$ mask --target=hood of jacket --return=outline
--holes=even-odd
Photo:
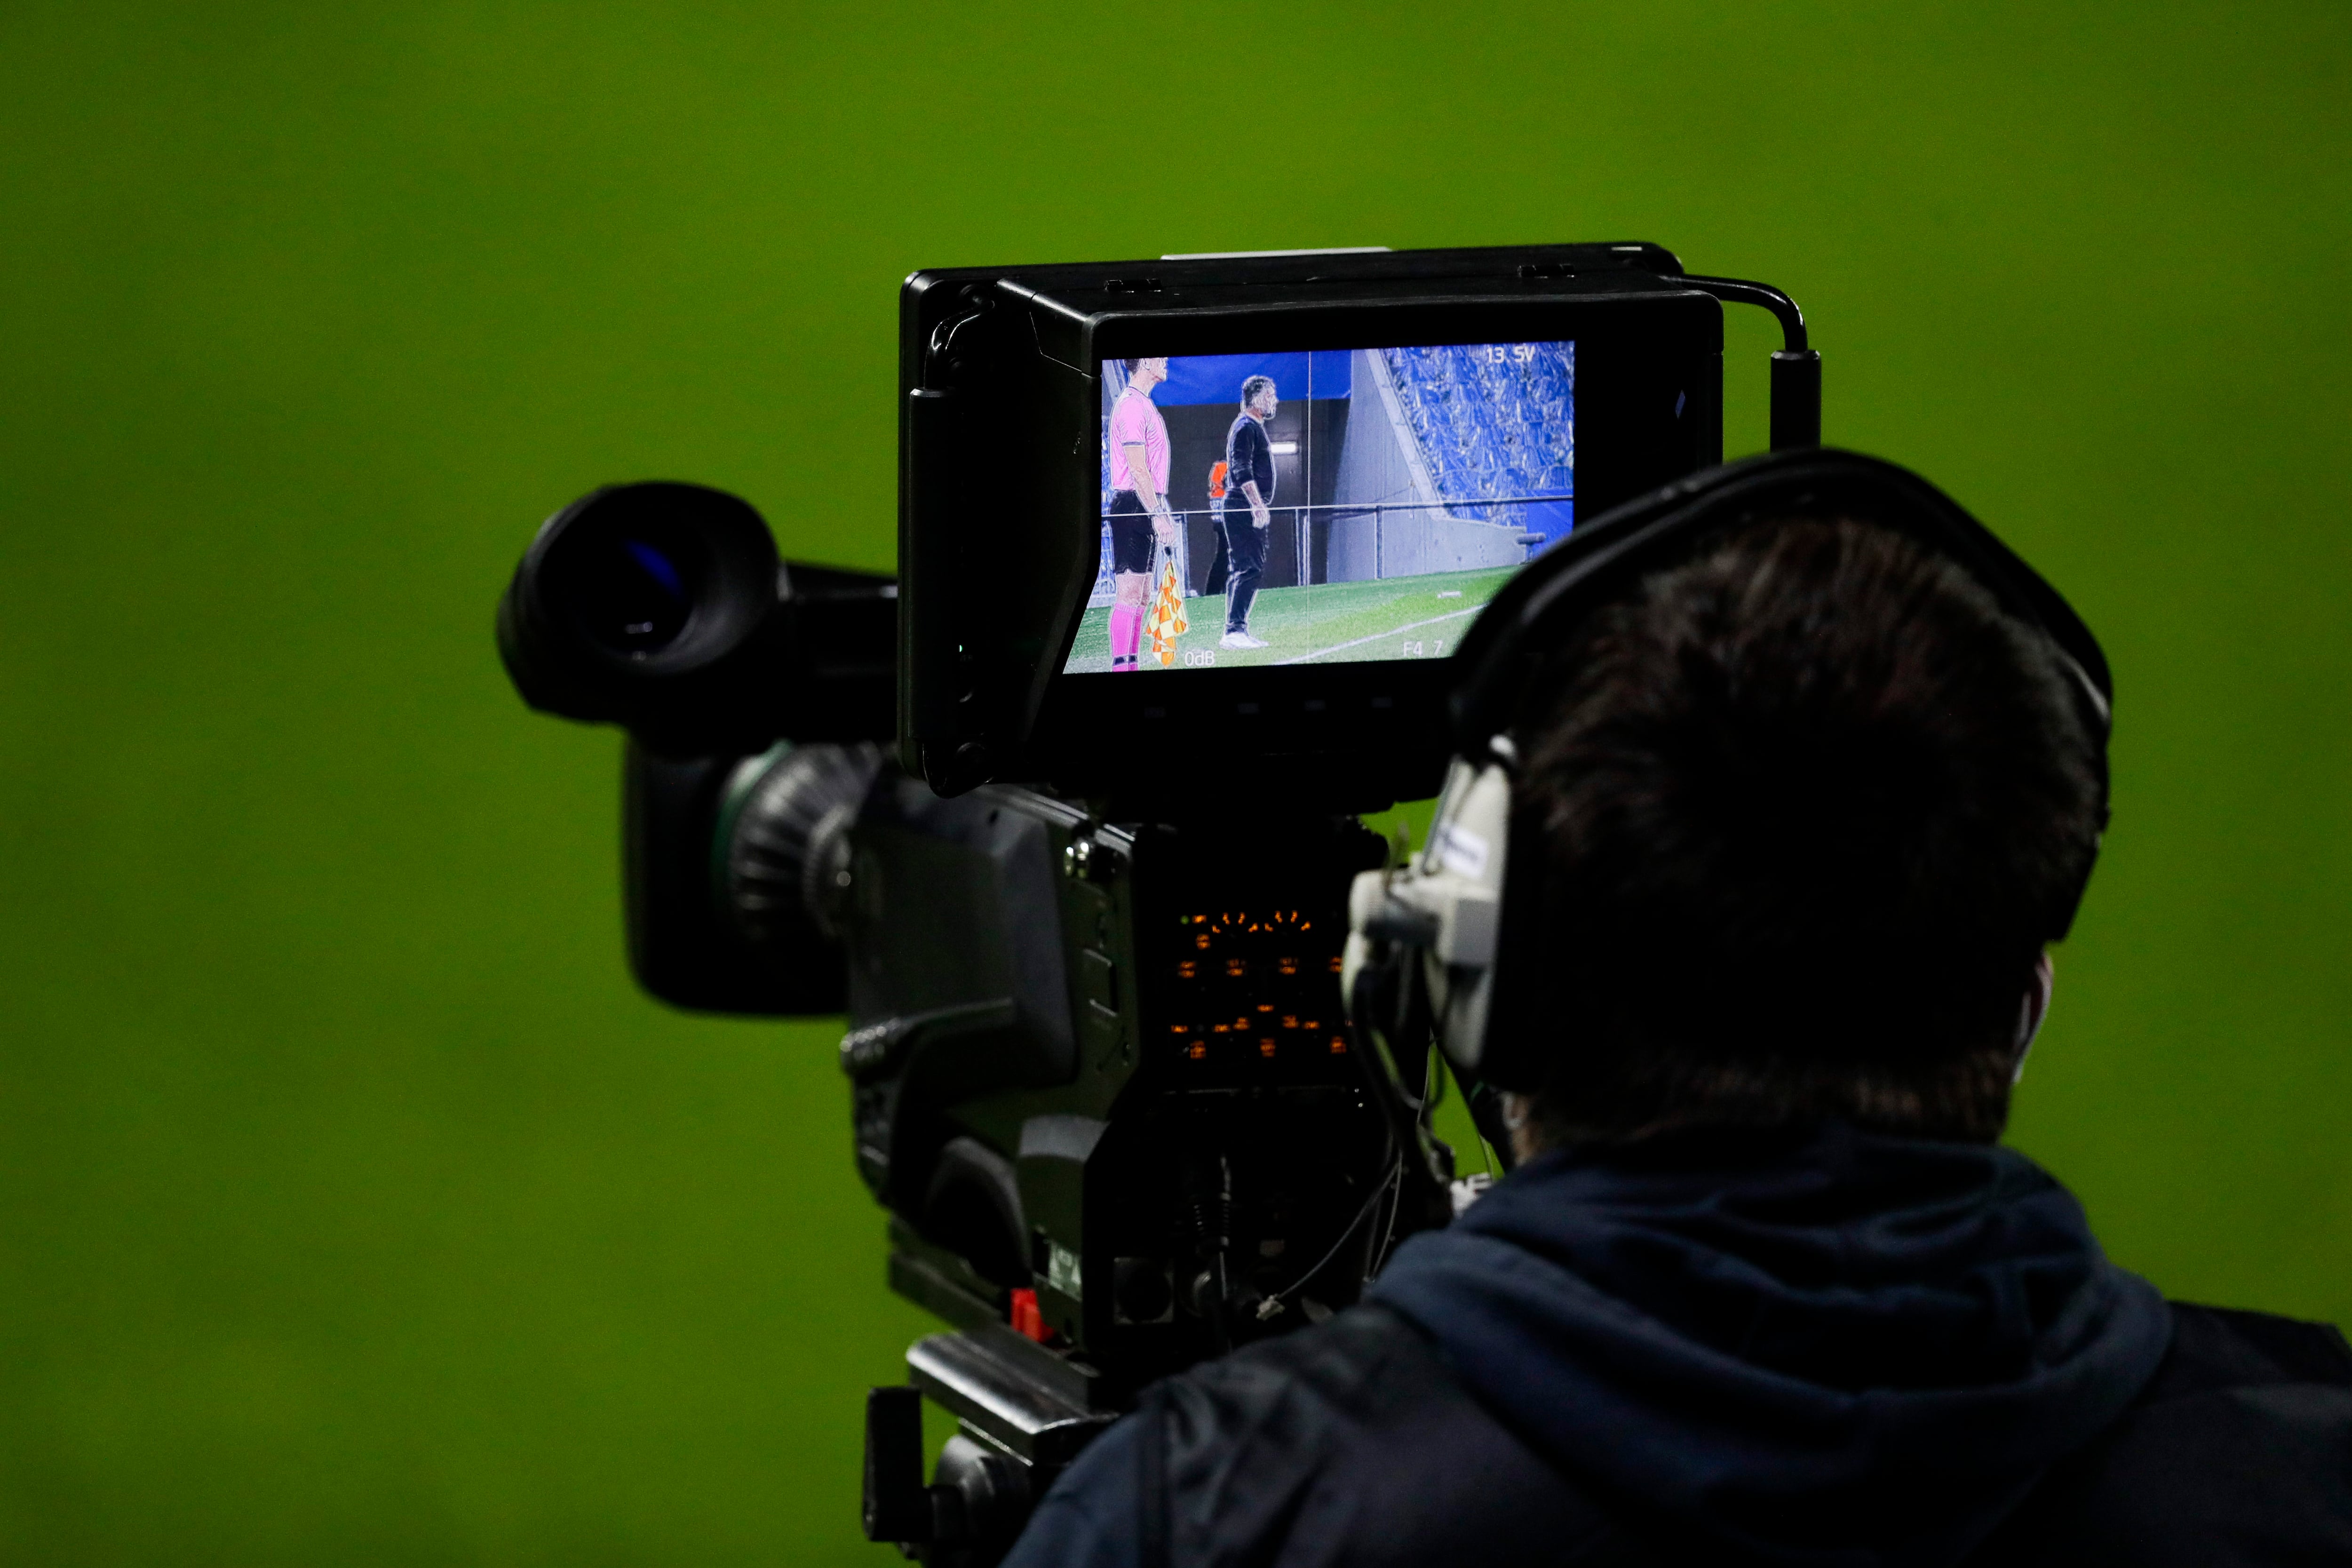
[[[1874,1135],[1835,1124],[1797,1134],[1682,1133],[1623,1150],[1550,1152],[1517,1170],[1448,1229],[1408,1240],[1370,1291],[1432,1334],[1454,1373],[1494,1413],[1601,1497],[1662,1526],[1769,1562],[1811,1565],[1945,1564],[1958,1561],[2001,1520],[2048,1468],[2116,1420],[2154,1373],[2169,1342],[2171,1313],[2151,1286],[2106,1260],[2074,1197],[2032,1162],[2008,1149]]]

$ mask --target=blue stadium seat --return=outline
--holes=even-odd
[[[1523,508],[1478,505],[1476,498],[1509,495],[1567,495],[1573,490],[1573,348],[1540,348],[1528,358],[1465,346],[1417,347],[1385,351],[1391,376],[1440,493],[1458,514],[1496,521],[1517,521],[1495,514],[1519,512]]]

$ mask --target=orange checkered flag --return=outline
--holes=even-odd
[[[1175,640],[1188,629],[1182,608],[1183,597],[1173,554],[1171,551],[1161,551],[1162,571],[1156,595],[1147,615],[1145,631],[1150,640],[1153,656],[1162,668],[1172,666],[1175,656]]]

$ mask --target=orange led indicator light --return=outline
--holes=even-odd
[[[1270,1058],[1276,1055],[1276,1041],[1269,1037],[1259,1041],[1259,1048],[1261,1057]]]

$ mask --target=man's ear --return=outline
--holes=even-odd
[[[2021,1002],[2021,1011],[2014,1051],[2012,1084],[2021,1078],[2027,1057],[2050,1008],[2054,981],[2053,960],[2046,947],[2039,956]]]

